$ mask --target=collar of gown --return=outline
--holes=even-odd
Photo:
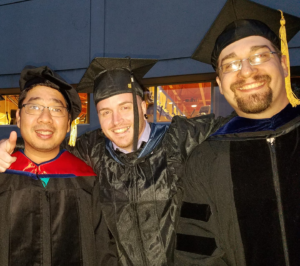
[[[267,131],[273,131],[289,122],[298,116],[300,116],[300,106],[293,108],[289,103],[285,108],[271,118],[261,119],[251,119],[237,116],[233,118],[227,123],[220,128],[213,134],[211,136],[223,135],[228,134],[248,132]]]

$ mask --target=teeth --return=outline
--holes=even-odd
[[[265,83],[263,82],[259,82],[261,83],[256,83],[248,85],[247,85],[244,86],[238,89],[242,90],[247,90],[255,88],[263,85]]]
[[[114,133],[123,133],[125,132],[129,129],[129,125],[128,127],[119,129],[113,130]]]
[[[50,135],[53,133],[49,131],[35,131],[39,134],[46,135]]]

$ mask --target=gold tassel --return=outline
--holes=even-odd
[[[286,22],[282,11],[280,10],[279,10],[281,13],[281,18],[280,22],[281,26],[279,32],[279,36],[281,40],[281,52],[286,58],[286,62],[288,70],[288,75],[289,76],[285,77],[285,86],[288,100],[293,107],[295,107],[298,105],[300,105],[300,101],[297,97],[292,90],[291,86],[290,73],[290,64],[288,47],[286,35],[286,31],[285,26]]]
[[[79,118],[77,117],[76,119],[72,121],[70,135],[69,143],[67,143],[71,146],[75,146],[76,141],[77,137],[77,124],[79,124]]]

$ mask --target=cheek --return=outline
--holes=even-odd
[[[125,112],[122,114],[122,118],[125,120],[132,121],[134,120],[134,112],[132,108],[131,110],[129,110]],[[141,111],[140,109],[139,109],[138,110],[139,115]]]
[[[105,119],[99,117],[99,120],[100,126],[103,132],[106,132],[108,130],[109,126],[109,121],[108,121]]]
[[[223,95],[229,93],[227,92],[231,92],[230,87],[231,83],[232,83],[229,78],[225,78],[227,77],[223,78],[221,82],[220,83],[219,90],[220,88],[220,93],[223,94]]]

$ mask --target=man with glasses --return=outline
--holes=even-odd
[[[300,243],[300,145],[299,141],[300,131],[300,106],[294,107],[290,104],[286,91],[285,79],[288,75],[288,64],[285,56],[280,53],[280,39],[269,27],[260,21],[243,19],[231,22],[217,38],[211,58],[211,63],[217,73],[217,81],[220,91],[238,115],[229,116],[229,121],[215,132],[204,142],[194,149],[186,165],[186,178],[183,186],[185,191],[178,228],[176,258],[177,265],[234,265],[243,266],[288,265],[293,266],[300,265],[299,247]]]
[[[99,184],[92,169],[82,161],[65,150],[60,150],[60,145],[69,131],[71,122],[81,113],[81,102],[76,90],[48,67],[27,67],[21,72],[20,85],[21,92],[16,117],[18,126],[25,144],[24,150],[17,151],[12,155],[17,159],[5,172],[0,174],[0,204],[1,208],[0,223],[0,265],[116,265],[114,250],[108,248],[110,239],[108,230],[103,219],[99,199]]]

